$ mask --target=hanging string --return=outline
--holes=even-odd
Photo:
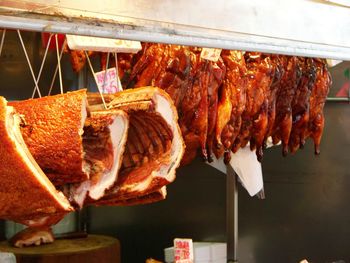
[[[110,53],[108,52],[107,54],[106,65],[104,77],[103,84],[102,88],[105,89],[106,78],[107,76],[108,69],[109,63],[109,59]]]
[[[114,52],[115,62],[116,73],[117,75],[118,86],[121,91],[123,90],[120,80],[119,76],[118,63],[117,56],[117,52]]]
[[[94,78],[96,84],[100,95],[105,109],[107,109],[107,106],[105,102],[104,97],[99,85],[98,86],[98,81],[95,75],[95,73],[89,57],[87,52],[85,50],[85,55],[87,59],[89,66],[90,69]]]
[[[0,57],[2,52],[2,51],[5,38],[6,30],[7,29],[4,29],[2,35],[0,45]]]
[[[28,65],[29,66],[32,77],[35,83],[36,90],[38,93],[39,97],[41,97],[41,93],[38,86],[38,82],[36,80],[32,66],[26,50],[23,40],[21,35],[20,30],[17,30],[18,36],[19,38],[24,52]]]
[[[39,83],[40,79],[44,64],[45,64],[46,59],[50,43],[53,35],[51,34],[50,34],[47,44],[44,55],[40,68],[37,78],[37,83]],[[30,98],[34,98],[36,91],[36,87],[34,87],[33,90],[32,97]]]
[[[48,95],[52,95],[51,94],[53,87],[58,71],[58,64],[57,64],[54,74],[53,78],[51,82],[50,87],[48,94]],[[63,53],[67,43],[66,39],[65,39],[63,44],[62,47],[60,54],[60,58],[59,56],[60,60],[61,60]]]
[[[60,85],[60,89],[62,95],[63,93],[63,89],[62,78],[61,63],[59,51],[58,42],[58,36],[59,35],[55,34],[56,48],[56,52],[58,64],[59,77]]]

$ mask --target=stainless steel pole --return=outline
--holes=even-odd
[[[231,166],[227,164],[226,185],[226,223],[227,245],[227,263],[238,263],[238,257],[237,253],[238,243],[238,197],[237,180],[237,176],[235,172]]]

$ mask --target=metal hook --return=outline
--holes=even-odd
[[[45,63],[49,47],[53,34],[50,34],[50,36],[48,40],[44,55],[40,68],[37,78],[37,82],[39,83],[39,82],[43,68],[43,67]],[[32,98],[34,98],[36,90],[36,87],[33,88]]]
[[[96,84],[100,95],[105,109],[107,109],[107,105],[106,105],[104,97],[102,92],[98,84],[97,78],[96,78],[94,70],[87,52],[85,51],[84,50],[89,66],[89,67],[92,73]]]
[[[38,82],[36,80],[32,66],[26,50],[23,40],[21,35],[20,30],[17,30],[18,35],[24,52],[28,65],[29,66],[32,77],[35,83],[36,89],[38,93],[39,97],[41,97],[41,94],[38,86]]]

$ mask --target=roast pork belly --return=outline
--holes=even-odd
[[[86,90],[73,91],[63,94],[9,103],[23,116],[24,121],[21,130],[24,140],[34,158],[52,182],[56,185],[84,181],[88,179],[90,167],[84,160],[84,154],[82,134],[87,115],[87,108]]]
[[[126,110],[130,117],[130,126],[129,133],[123,158],[123,164],[117,182],[111,189],[107,190],[104,196],[93,204],[104,204],[118,202],[121,200],[132,199],[147,195],[172,182],[175,178],[175,170],[179,165],[184,152],[184,144],[178,124],[178,119],[177,112],[171,99],[167,93],[160,89],[151,87],[146,87],[128,90],[111,95],[105,97],[109,108],[121,109]],[[97,96],[91,95],[90,102],[98,102]]]
[[[16,247],[20,247],[20,248],[28,246],[34,245],[38,246],[42,244],[53,243],[54,241],[54,237],[52,231],[49,227],[37,227],[39,228],[32,227],[34,228],[30,228],[24,229],[25,230],[19,232],[15,235],[9,240],[10,244]]]
[[[8,106],[6,100],[0,96],[0,134],[1,138],[0,151],[0,161],[2,165],[0,167],[0,218],[25,224],[30,226],[35,225],[44,225],[49,222],[48,218],[61,217],[73,209],[63,194],[56,189],[40,168],[29,151],[21,135],[20,126],[21,121],[19,116],[12,107]]]
[[[69,185],[65,187],[70,200],[72,201],[80,207],[82,207],[87,196],[93,200],[98,200],[104,195],[105,191],[115,184],[121,164],[128,132],[129,124],[129,120],[128,116],[124,111],[111,109],[111,110],[91,112],[91,116],[86,121],[84,129],[83,141],[85,154],[85,161],[89,163],[90,167],[90,179],[83,182]]]

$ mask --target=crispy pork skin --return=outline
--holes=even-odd
[[[53,183],[57,185],[67,183],[80,182],[88,179],[89,167],[84,161],[83,142],[82,137],[84,124],[87,116],[87,109],[86,90],[73,91],[63,94],[22,101],[11,102],[10,104],[24,117],[24,124],[21,128],[23,138],[34,158]]]
[[[36,220],[39,218],[46,217],[51,215],[64,214],[72,210],[68,201],[60,191],[59,193],[40,168],[30,153],[22,137],[19,126],[21,120],[12,107],[6,106],[6,100],[0,96],[0,134],[1,138],[0,151],[0,161],[2,165],[0,167],[0,218],[31,225],[31,220]]]

